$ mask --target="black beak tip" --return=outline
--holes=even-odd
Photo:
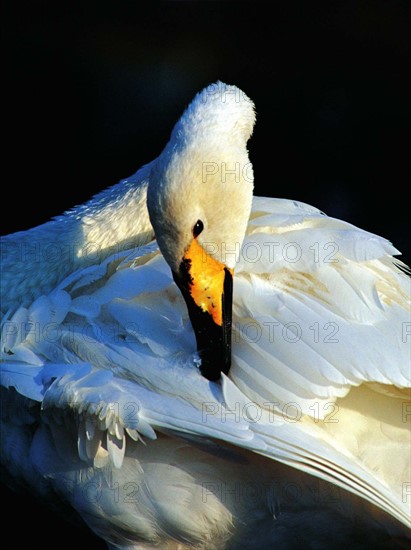
[[[220,380],[221,376],[221,371],[218,369],[212,368],[211,369],[209,365],[202,363],[200,367],[200,371],[203,377],[204,377],[210,381],[213,382]]]
[[[221,377],[221,373],[228,374],[230,367],[230,359],[228,356],[222,364],[221,357],[216,357],[215,350],[209,349],[200,351],[199,354],[201,358],[200,373],[207,379],[211,381],[218,381]]]
[[[200,371],[203,376],[211,381],[218,381],[221,377],[221,372],[228,374],[231,363],[231,340],[232,298],[233,287],[232,286],[232,275],[229,270],[225,268],[224,286],[221,301],[223,322],[221,326],[215,323],[212,317],[208,311],[204,311],[196,304],[191,295],[190,291],[189,272],[182,270],[183,275],[173,272],[173,277],[181,292],[185,300],[187,307],[191,323],[195,333],[197,343],[197,347],[201,360]]]

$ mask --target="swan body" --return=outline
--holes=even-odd
[[[236,88],[217,83],[199,93],[177,124],[162,155],[132,176],[81,206],[39,228],[5,237],[2,285],[2,462],[9,484],[26,487],[63,510],[72,507],[111,548],[227,549],[232,548],[330,548],[405,548],[410,537],[410,445],[409,280],[401,263],[392,256],[399,253],[388,241],[296,201],[252,197],[252,173],[245,147],[254,123],[253,103]],[[201,375],[201,353],[197,353],[191,317],[174,279],[194,241],[217,263],[234,270],[231,370],[212,382]],[[221,163],[241,164],[246,170],[221,179]],[[204,227],[193,240],[192,227],[198,219]],[[42,251],[28,262],[27,249]]]

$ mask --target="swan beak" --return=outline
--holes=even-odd
[[[209,256],[194,238],[182,261],[178,273],[173,272],[173,276],[186,302],[191,323],[196,337],[197,349],[201,359],[200,370],[203,376],[212,381],[219,380],[221,372],[228,373],[231,363],[231,337],[232,315],[233,270]]]

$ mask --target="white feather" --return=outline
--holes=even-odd
[[[409,280],[392,256],[398,252],[385,239],[326,216],[310,205],[282,199],[254,198],[246,234],[235,268],[233,315],[232,368],[217,384],[201,377],[194,336],[185,306],[153,237],[146,206],[147,184],[160,181],[152,212],[158,211],[164,178],[181,193],[173,221],[180,230],[212,192],[199,181],[198,171],[213,150],[219,158],[248,160],[245,145],[254,120],[252,104],[239,89],[218,84],[200,93],[178,124],[164,153],[154,162],[73,212],[32,231],[6,238],[5,316],[2,322],[2,360],[1,383],[7,395],[2,460],[9,474],[31,485],[40,495],[61,494],[100,536],[121,549],[142,543],[155,547],[211,549],[290,546],[297,531],[313,546],[343,548],[364,539],[371,546],[409,535],[410,506],[407,498],[410,462],[410,367],[405,328],[409,322]],[[233,209],[214,197],[202,211],[215,243],[221,228],[221,243],[241,233],[251,186],[244,182],[232,188]],[[67,248],[75,254],[33,272],[19,261],[18,247],[34,241],[44,246],[51,242],[78,244]],[[168,241],[167,259],[174,265],[184,240],[176,229],[172,237],[159,234],[161,250]],[[91,257],[89,244],[98,245],[98,255]],[[294,487],[297,497],[289,500],[289,487]],[[338,499],[323,498],[338,491]]]

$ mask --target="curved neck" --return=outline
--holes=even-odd
[[[97,195],[86,203],[71,210],[51,221],[27,231],[16,233],[2,238],[1,259],[2,263],[1,292],[1,309],[4,313],[10,308],[14,309],[21,305],[28,305],[39,296],[51,292],[56,285],[72,272],[79,268],[99,263],[111,254],[145,244],[155,237],[149,220],[146,203],[146,197],[150,165],[146,165],[134,175]]]

